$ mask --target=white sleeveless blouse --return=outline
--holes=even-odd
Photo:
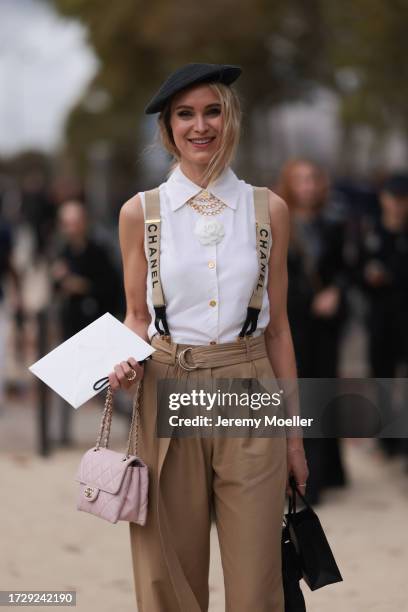
[[[160,258],[160,275],[166,306],[167,320],[172,341],[180,344],[203,345],[230,342],[236,340],[246,318],[247,308],[258,277],[254,200],[252,186],[237,177],[230,167],[226,168],[208,190],[227,205],[215,218],[224,224],[225,232],[223,239],[217,245],[203,246],[193,232],[197,219],[203,216],[184,203],[203,189],[191,181],[178,166],[167,180],[160,185],[161,233]],[[259,316],[257,329],[253,336],[259,336],[269,323],[269,304],[266,280],[262,309]],[[154,324],[155,316],[152,300],[151,276],[149,271],[147,281],[147,303],[152,320],[148,328],[149,340],[157,331]],[[145,192],[140,192],[143,209],[145,215]],[[145,251],[147,259],[147,249],[145,240]]]

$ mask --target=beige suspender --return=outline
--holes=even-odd
[[[161,226],[160,207],[160,198],[159,187],[145,192],[145,236],[149,265],[149,271],[151,276],[152,286],[152,300],[155,313],[155,326],[160,335],[170,341],[170,332],[167,324],[165,300],[163,294],[160,276],[160,230]]]
[[[239,339],[245,336],[250,336],[256,331],[259,314],[261,309],[266,282],[266,271],[271,243],[271,235],[269,213],[269,204],[268,189],[263,187],[254,187],[254,202],[256,225],[256,242],[258,261],[258,279],[250,300],[247,310],[247,315],[244,323],[239,335]]]
[[[161,335],[170,336],[165,313],[165,303],[160,276],[160,228],[161,224],[160,211],[160,198],[159,187],[145,192],[145,235],[152,286],[152,299],[156,314],[155,326]],[[262,306],[263,297],[266,281],[266,272],[271,243],[271,234],[269,214],[269,208],[268,189],[263,187],[254,187],[254,203],[256,223],[256,239],[259,270],[257,283],[248,306],[247,318],[239,336],[250,335],[256,330],[257,319]],[[164,329],[162,330],[158,327],[161,320]],[[247,326],[251,327],[248,334]]]
[[[254,201],[256,224],[256,233],[257,249],[259,268],[259,273],[258,280],[250,301],[249,306],[260,310],[262,306],[263,294],[266,278],[266,272],[269,254],[271,233],[270,226],[268,189],[263,187],[254,187]]]
[[[146,213],[145,218],[146,240],[150,272],[152,281],[153,299],[154,306],[163,306],[165,303],[161,285],[160,274],[160,229],[161,225],[160,210],[160,201],[159,188],[145,192],[145,207]]]

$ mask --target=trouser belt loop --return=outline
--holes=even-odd
[[[179,350],[179,343],[175,343],[172,341],[170,345],[172,353],[171,354],[172,358],[171,360],[173,365],[177,363]]]
[[[168,361],[169,365],[176,363],[178,345],[171,340],[171,336],[167,337],[156,333],[152,338],[151,344],[156,350],[152,355],[152,359],[155,360],[155,353],[157,352],[162,353],[167,356]]]

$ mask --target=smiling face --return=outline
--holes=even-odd
[[[223,120],[221,102],[216,92],[204,83],[178,93],[172,100],[170,114],[170,125],[175,145],[178,150],[182,164],[190,166],[207,166],[220,147],[223,127]]]

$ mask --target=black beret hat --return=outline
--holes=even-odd
[[[145,114],[152,114],[162,111],[166,104],[172,96],[189,86],[195,84],[207,82],[218,82],[229,85],[237,79],[241,75],[242,70],[239,66],[218,64],[194,63],[189,63],[176,70],[165,80],[157,92],[145,108]]]

